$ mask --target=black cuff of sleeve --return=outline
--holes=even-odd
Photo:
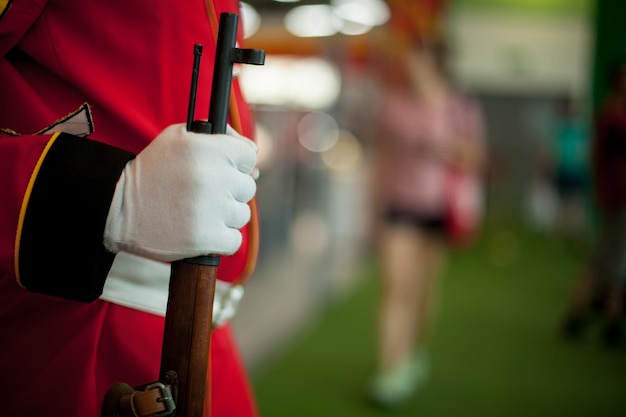
[[[21,284],[28,290],[78,301],[91,302],[101,295],[105,280],[114,259],[114,254],[108,252],[103,245],[103,236],[109,209],[117,182],[127,162],[135,156],[130,152],[95,141],[66,134],[60,134],[49,149],[38,171],[28,199],[21,231],[19,251],[19,275]]]

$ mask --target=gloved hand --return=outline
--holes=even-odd
[[[107,219],[104,237],[105,248],[114,253],[123,251],[160,261],[168,262],[196,256],[211,254],[233,254],[240,246],[243,239],[239,230],[250,220],[251,213],[247,203],[256,194],[256,183],[250,174],[255,167],[257,147],[253,142],[242,136],[229,127],[227,134],[206,135],[186,131],[184,123],[168,126],[134,159],[129,161],[118,181]]]

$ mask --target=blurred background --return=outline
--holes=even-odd
[[[626,48],[626,2],[613,0],[245,0],[243,12],[247,46],[268,52],[265,66],[243,66],[238,77],[255,114],[259,147],[258,201],[261,235],[258,267],[246,286],[246,296],[233,323],[264,416],[370,416],[387,414],[367,404],[364,387],[374,365],[376,296],[379,290],[377,261],[372,252],[370,165],[373,138],[373,103],[380,94],[380,76],[392,76],[402,47],[413,39],[444,39],[450,48],[449,65],[457,85],[480,102],[485,118],[488,153],[486,210],[479,238],[471,247],[451,253],[445,273],[441,314],[433,342],[434,367],[431,382],[400,415],[450,416],[457,412],[469,416],[626,416],[626,351],[606,351],[592,338],[574,346],[559,339],[559,326],[574,281],[587,256],[594,229],[594,207],[589,195],[565,222],[549,177],[556,162],[551,141],[566,104],[569,115],[588,126],[595,107],[606,93],[605,75],[610,56]]]

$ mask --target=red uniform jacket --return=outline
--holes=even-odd
[[[158,379],[164,317],[98,299],[114,257],[103,249],[102,235],[114,186],[126,162],[141,150],[166,126],[186,120],[194,43],[204,44],[196,112],[196,118],[207,116],[218,18],[222,11],[238,12],[238,3],[233,0],[193,0],[181,2],[157,0],[10,0],[0,3],[0,179],[2,199],[0,210],[0,365],[3,414],[26,417],[97,417],[104,394],[114,383],[143,384]],[[228,324],[213,332],[211,357],[213,417],[256,415],[256,411],[246,375]],[[251,272],[256,254],[256,216],[253,209],[253,223],[242,230],[245,242],[235,255],[222,258],[217,278],[228,282],[241,281]],[[232,125],[251,138],[253,123],[235,80],[230,111]],[[68,133],[50,134],[58,129]]]

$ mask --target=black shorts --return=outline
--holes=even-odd
[[[444,215],[428,215],[405,212],[394,209],[389,209],[384,215],[385,221],[389,224],[407,224],[430,233],[445,235],[446,227],[446,221]]]
[[[555,180],[555,185],[557,192],[560,197],[565,198],[580,195],[584,190],[585,184],[585,180],[583,176],[575,173],[565,172],[562,171],[557,173]]]

